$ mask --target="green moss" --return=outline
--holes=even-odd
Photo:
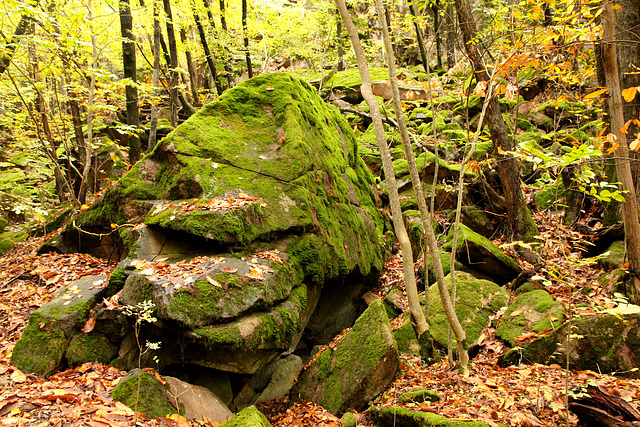
[[[244,408],[228,421],[221,425],[221,427],[270,427],[271,425],[268,421],[266,417],[254,406],[249,406],[251,407]]]
[[[456,308],[456,313],[460,322],[466,333],[466,343],[471,346],[479,337],[483,329],[487,327],[488,319],[496,313],[503,307],[507,305],[509,298],[508,292],[489,280],[475,278],[471,274],[457,271],[456,276],[457,297]],[[446,348],[448,339],[448,324],[438,291],[436,283],[429,288],[430,308],[428,320],[433,338],[442,348]],[[451,274],[445,279],[450,293],[451,291]]]
[[[21,338],[14,347],[10,362],[24,372],[42,376],[47,376],[52,374],[63,366],[63,357],[69,340],[65,335],[64,331],[59,327],[55,321],[42,316],[35,311],[31,316],[27,327],[23,333]]]
[[[108,281],[107,292],[108,296],[113,295],[122,289],[128,276],[126,269],[118,267],[113,270],[109,277]]]
[[[378,375],[377,369],[384,358],[388,367],[396,367],[399,363],[395,343],[390,347],[390,323],[385,313],[382,301],[376,299],[356,321],[351,331],[344,337],[339,346],[335,351],[329,348],[320,353],[310,367],[303,371],[293,393],[301,399],[311,399],[336,415],[348,409],[343,405],[352,405],[358,409],[360,405],[367,404],[356,400],[361,398],[353,395],[359,390],[377,394],[383,390],[375,390],[375,387],[387,386],[383,384],[370,382],[367,377],[374,377]],[[386,358],[393,358],[392,363]]]
[[[370,411],[377,424],[378,427],[392,427],[399,425],[409,427],[489,427],[489,424],[479,421],[465,421],[453,420],[431,412],[414,411],[406,407],[377,407]]]
[[[70,366],[74,367],[86,362],[91,362],[95,361],[106,364],[115,358],[118,354],[118,347],[112,343],[106,336],[98,332],[93,331],[86,334],[84,333],[78,334],[72,338],[67,349],[65,356]]]
[[[132,371],[125,377],[121,380],[111,393],[111,396],[116,400],[123,403],[129,407],[145,414],[148,418],[153,419],[160,417],[164,417],[178,412],[168,399],[168,387],[163,385],[156,379],[154,375],[136,369]]]
[[[0,216],[0,232],[3,231],[8,223],[8,222],[4,217]]]
[[[503,319],[496,331],[496,335],[512,346],[516,344],[516,337],[521,336],[528,332],[540,332],[559,327],[562,323],[565,317],[562,304],[554,300],[549,293],[544,290],[535,290],[519,295],[510,305],[503,317]]]
[[[357,422],[354,415],[350,412],[346,412],[342,417],[341,419],[342,427],[357,427]]]

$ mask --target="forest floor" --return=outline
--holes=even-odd
[[[110,398],[109,393],[126,373],[106,365],[91,363],[59,373],[45,379],[22,373],[9,363],[12,350],[25,327],[30,313],[53,297],[57,291],[79,277],[110,272],[114,265],[87,255],[36,254],[44,238],[35,238],[21,244],[0,258],[0,420],[2,426],[131,426],[136,422],[141,426],[216,426],[211,422],[187,422],[179,417],[150,420],[135,416],[132,410]],[[464,378],[444,360],[433,365],[426,366],[416,357],[403,356],[400,370],[391,386],[374,401],[374,405],[393,406],[401,394],[416,388],[425,388],[437,391],[441,400],[434,403],[410,403],[406,406],[460,420],[482,420],[494,426],[499,422],[511,426],[556,426],[576,423],[576,418],[566,410],[566,391],[596,383],[602,390],[620,397],[640,410],[640,381],[588,371],[568,370],[560,366],[522,365],[503,368],[496,364],[506,347],[494,337],[494,331],[488,327],[482,335],[480,352],[472,359],[470,376]],[[554,297],[571,307],[572,316],[612,307],[611,297],[596,280],[603,272],[596,264],[585,264],[576,248],[582,236],[561,224],[561,217],[539,213],[535,216],[541,235],[543,265],[550,282],[546,288]],[[259,409],[267,416],[274,427],[305,426],[341,426],[340,420],[322,408],[309,402],[291,403],[284,399],[260,405]],[[401,261],[397,255],[389,261],[380,282],[380,290],[402,284]],[[367,412],[354,414],[360,425],[374,426]],[[586,295],[581,291],[588,286],[592,290]],[[530,268],[524,261],[519,260],[523,269]]]

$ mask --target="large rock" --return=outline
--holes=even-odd
[[[569,321],[548,335],[538,338],[531,342],[509,351],[502,360],[502,364],[533,363],[566,365],[567,359],[572,369],[589,370],[605,373],[617,372],[624,375],[636,378],[640,376],[636,369],[640,364],[640,317],[637,313],[616,315],[608,313],[586,316]]]
[[[74,335],[79,332],[86,320],[93,305],[107,294],[108,288],[107,275],[85,277],[75,281],[60,292],[55,298],[38,309],[31,314],[28,325],[19,341],[15,345],[10,362],[25,372],[45,376],[51,375],[65,365],[65,353],[70,342]]]
[[[163,377],[169,387],[169,391],[171,395],[178,403],[179,407],[184,407],[184,417],[189,420],[198,420],[202,421],[205,417],[209,420],[215,423],[220,423],[226,421],[234,415],[223,402],[218,397],[205,387],[190,384],[173,377]]]
[[[334,348],[326,347],[300,375],[298,382],[292,391],[292,395],[296,399],[313,401],[334,414],[340,414],[351,408],[359,410],[372,400],[390,384],[399,365],[399,358],[397,348],[391,332],[391,328],[382,300],[375,300],[357,320],[353,327]]]
[[[503,285],[517,277],[521,270],[517,262],[506,254],[489,240],[485,237],[473,231],[462,223],[460,226],[457,245],[457,260],[472,270],[478,271],[500,285]],[[453,226],[448,234],[449,242],[442,248],[448,250],[452,249],[453,241]]]
[[[456,296],[455,309],[458,318],[466,334],[466,341],[469,346],[475,345],[483,330],[489,326],[489,321],[499,310],[507,305],[509,301],[509,292],[487,279],[478,279],[469,273],[456,271]],[[449,324],[440,297],[436,283],[429,288],[429,296],[430,306],[427,320],[430,326],[430,333],[436,346],[440,348],[447,348]],[[416,354],[424,350],[424,346],[420,346],[407,313],[404,317],[404,324],[393,333],[401,353]],[[452,288],[451,273],[445,279],[450,294]],[[427,361],[434,356],[423,352],[421,356]],[[423,294],[421,294],[421,305],[425,303]]]
[[[220,426],[222,427],[270,427],[271,425],[265,416],[254,406],[250,406],[237,413],[234,417],[225,423]]]
[[[504,340],[511,346],[516,345],[516,338],[524,335],[527,333],[539,333],[553,328],[557,328],[562,324],[565,317],[564,312],[564,305],[560,302],[553,299],[549,293],[544,290],[536,290],[524,293],[515,298],[506,311],[501,322],[496,331],[496,336]]]

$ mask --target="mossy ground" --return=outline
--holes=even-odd
[[[249,407],[245,408],[239,412],[232,418],[228,421],[221,425],[221,427],[270,427],[271,425],[268,421],[266,417],[254,406]]]

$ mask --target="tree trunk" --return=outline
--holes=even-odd
[[[200,105],[198,91],[196,84],[195,69],[190,49],[188,47],[187,33],[185,28],[181,28],[180,34],[182,42],[185,47],[185,55],[187,63],[187,68],[189,76],[189,83],[191,91],[191,95],[193,99],[193,104],[196,106]]]
[[[419,16],[418,17],[417,11],[414,4],[414,0],[410,0],[409,3],[409,8],[411,13],[413,17],[414,27],[416,33],[416,37],[422,61],[423,67],[426,73],[429,74],[429,66],[427,58],[426,49],[421,31],[418,20]]]
[[[1,50],[0,59],[0,74],[1,76],[11,63],[13,56],[18,45],[19,38],[31,31],[33,25],[30,25],[31,17],[25,14],[21,16],[21,18],[11,38],[6,42]]]
[[[502,184],[503,193],[505,198],[513,238],[527,242],[532,241],[538,230],[526,205],[522,191],[518,165],[516,159],[508,153],[515,149],[513,140],[510,136],[499,105],[498,99],[494,96],[489,101],[487,111],[489,129],[494,145],[498,152],[496,156],[498,171]],[[485,81],[491,85],[491,80],[487,72],[479,50],[474,40],[476,33],[475,24],[472,19],[468,2],[464,0],[455,0],[456,10],[468,56],[475,71],[477,82]],[[527,254],[533,258],[534,254]]]
[[[205,32],[198,14],[197,13],[194,6],[193,12],[194,18],[200,39],[203,48],[210,73],[216,87],[219,96],[223,93],[223,89],[216,72],[215,59],[211,52],[207,41]]]
[[[456,62],[455,50],[456,40],[456,31],[454,14],[455,14],[454,4],[451,2],[447,2],[445,17],[446,29],[446,40],[447,60],[447,64],[449,69],[453,68]]]
[[[438,69],[442,69],[442,33],[440,22],[440,6],[437,1],[432,4],[432,10],[434,18],[434,34],[436,42],[436,47],[437,65]]]
[[[626,136],[620,130],[624,125],[624,117],[617,56],[617,39],[615,27],[615,14],[611,2],[605,1],[602,17],[603,33],[603,39],[604,71],[608,89],[609,103],[609,113],[611,121],[611,131],[615,136],[618,143],[615,154],[617,176],[622,185],[625,201],[622,206],[627,256],[629,263],[629,269],[632,275],[633,285],[633,295],[629,295],[630,299],[636,304],[640,303],[640,224],[638,218],[638,211],[634,186],[629,157],[629,153]]]
[[[159,81],[160,65],[160,50],[161,30],[159,18],[159,0],[153,0],[153,28],[154,28],[152,49],[153,51],[153,66],[152,81],[154,96],[151,109],[150,126],[148,145],[147,152],[151,152],[155,147],[157,140],[158,109],[158,103],[160,100]]]
[[[381,155],[390,204],[393,223],[397,238],[401,247],[403,259],[403,269],[405,277],[405,284],[409,300],[409,308],[417,335],[420,336],[429,329],[419,303],[415,275],[413,265],[413,256],[411,246],[405,226],[400,206],[397,184],[393,170],[391,155],[387,143],[378,104],[372,92],[372,86],[365,55],[356,30],[347,10],[344,0],[336,0],[335,2],[352,43],[353,49],[355,53],[361,78],[363,83],[361,87],[362,94],[370,109],[372,117],[379,151]],[[379,14],[379,19],[385,19],[383,14]]]
[[[124,77],[130,80],[133,84],[127,84],[125,89],[126,99],[127,124],[136,128],[139,126],[138,97],[137,88],[135,84],[137,80],[136,75],[136,65],[135,40],[133,32],[133,21],[129,4],[129,0],[120,0],[120,9],[119,7],[122,41],[122,49]],[[140,148],[140,141],[137,133],[129,133],[127,137],[129,148],[129,162],[133,164],[139,160],[141,155]]]
[[[178,62],[177,47],[174,28],[171,6],[171,0],[163,0],[163,4],[167,20],[166,21],[166,26],[167,36],[170,58],[170,80],[169,84],[170,102],[171,113],[170,114],[170,121],[172,126],[177,126],[178,96]]]
[[[249,42],[247,24],[247,0],[242,0],[242,24],[244,39],[244,46],[248,75],[249,79],[253,77],[253,73],[250,54],[249,47]]]
[[[231,56],[227,45],[224,41],[219,45],[221,45],[223,54],[223,63],[228,84],[229,88],[233,87],[233,71],[229,62]],[[226,15],[225,0],[219,0],[220,18],[221,28],[226,37],[228,34],[228,30],[226,20]]]
[[[336,10],[338,18],[336,24],[336,30],[337,58],[338,62],[337,63],[337,71],[344,71],[343,49],[342,30],[342,21],[339,15],[339,11]]]
[[[460,366],[463,372],[468,373],[468,354],[465,342],[466,334],[460,323],[449,295],[440,257],[440,251],[432,224],[433,220],[432,215],[427,206],[424,194],[408,132],[400,99],[396,71],[396,67],[392,52],[392,46],[387,25],[383,22],[382,32],[392,93],[393,105],[400,131],[402,141],[409,168],[412,183],[416,196],[423,225],[427,238],[427,245],[435,267],[438,289],[446,316],[456,337],[457,344],[460,357]],[[406,286],[409,303],[418,305],[410,310],[412,314],[417,310],[421,314],[419,318],[414,317],[418,337],[429,328],[418,301],[417,288],[410,287],[408,281]],[[383,12],[382,0],[376,0],[376,6],[379,17]],[[386,139],[383,144],[386,146]],[[399,220],[403,220],[401,215]]]

